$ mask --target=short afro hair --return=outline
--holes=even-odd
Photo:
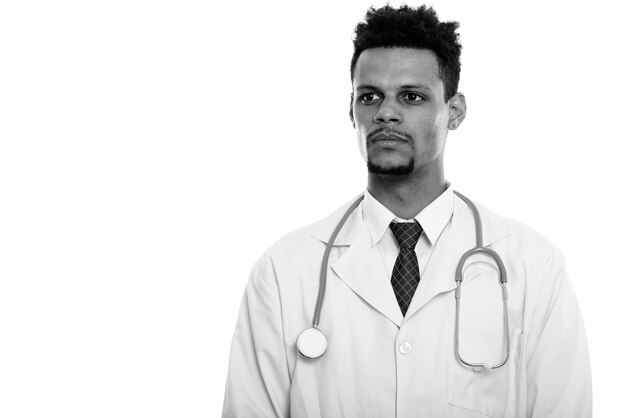
[[[437,56],[439,65],[439,75],[443,82],[444,88],[444,97],[446,101],[457,92],[460,75],[460,65],[461,45],[459,41],[459,36],[456,32],[459,26],[459,22],[440,22],[434,8],[423,5],[418,8],[412,8],[406,5],[396,9],[387,5],[377,9],[370,7],[366,14],[365,19],[356,26],[353,39],[354,51],[351,62],[351,80],[354,80],[354,72],[357,61],[362,52],[367,49],[381,47],[389,48],[394,47],[401,47],[431,50]]]

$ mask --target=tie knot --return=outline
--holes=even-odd
[[[422,231],[421,225],[417,222],[403,223],[393,222],[389,225],[401,249],[408,249],[413,250],[415,247],[418,241]]]

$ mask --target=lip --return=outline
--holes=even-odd
[[[393,132],[381,132],[373,137],[372,140],[373,143],[380,142],[387,142],[391,143],[396,142],[401,142],[405,143],[408,142],[408,139],[400,135]]]
[[[376,136],[372,139],[372,143],[394,144],[397,143],[407,143],[408,141],[407,139],[395,134],[381,134]]]

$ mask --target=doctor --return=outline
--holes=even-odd
[[[477,204],[482,223],[483,245],[501,256],[506,271],[508,299],[504,302],[498,265],[483,253],[472,257],[462,266],[462,301],[456,322],[455,273],[460,257],[475,245],[477,234],[470,206],[454,194],[444,175],[444,149],[448,131],[458,129],[467,114],[464,95],[458,92],[461,47],[454,22],[440,22],[433,8],[384,7],[367,11],[365,21],[356,26],[351,70],[353,86],[350,114],[368,170],[368,182],[363,201],[351,212],[330,248],[326,282],[318,327],[329,341],[324,355],[309,359],[297,349],[298,335],[312,324],[320,282],[320,267],[329,238],[354,199],[321,221],[286,235],[265,252],[251,270],[233,339],[222,417],[325,417],[426,417],[591,417],[590,369],[584,326],[561,252],[531,228],[497,215]],[[468,367],[460,358],[467,362],[486,367]]]

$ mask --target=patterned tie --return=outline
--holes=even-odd
[[[400,250],[393,269],[391,281],[395,294],[404,317],[420,280],[419,267],[417,257],[414,250],[422,231],[420,224],[416,222],[408,223],[401,223],[391,222],[390,227],[399,245]]]

